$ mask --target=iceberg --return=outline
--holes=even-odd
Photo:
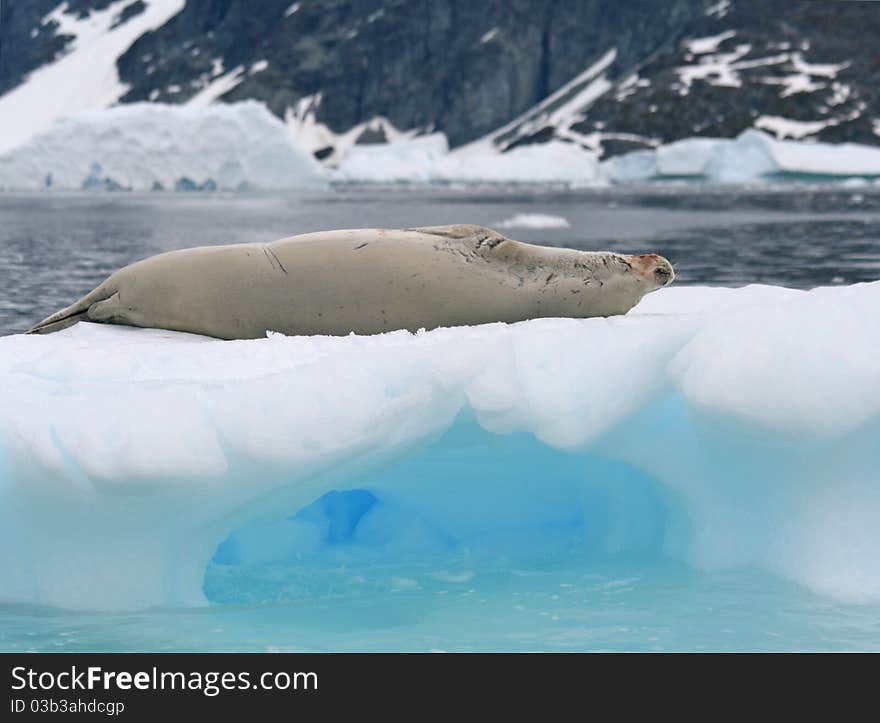
[[[678,141],[650,150],[641,150],[610,159],[601,164],[601,172],[610,182],[622,184],[659,180],[684,179],[731,183],[767,180],[822,180],[880,176],[880,148],[850,143],[834,144],[775,139],[760,131],[748,129],[735,139],[713,138],[694,138]]]
[[[343,161],[333,173],[334,181],[346,183],[366,183],[383,184],[406,183],[429,183],[438,176],[437,168],[448,157],[449,149],[446,137],[440,132],[392,143],[352,145],[346,152]]]
[[[672,180],[735,183],[771,181],[860,179],[880,177],[880,148],[850,144],[831,144],[775,139],[760,130],[749,129],[736,138],[689,138],[647,150],[639,150],[600,162],[598,154],[577,144],[558,140],[516,146],[503,153],[486,139],[451,150],[443,132],[416,136],[390,129],[393,143],[340,143],[339,153],[322,166],[306,149],[315,143],[306,125],[287,126],[257,100],[236,103],[180,106],[151,103],[138,103],[82,112],[57,120],[45,131],[0,155],[0,190],[89,189],[149,191],[160,190],[285,190],[325,188],[330,184],[399,185],[544,185],[578,188]]]
[[[450,151],[444,134],[437,133],[386,144],[352,145],[330,177],[334,182],[358,184],[399,184],[406,183],[429,184],[553,184],[576,188],[601,184],[598,156],[574,144],[558,141],[520,146],[502,154],[490,146],[477,144]]]
[[[286,126],[259,102],[249,101],[235,104],[194,107],[140,103],[84,112],[57,121],[45,132],[0,156],[0,190],[82,189],[171,190],[303,189],[327,187],[322,166],[293,141]]]
[[[355,145],[350,147],[331,176],[332,182],[368,184],[554,184],[574,188],[671,180],[684,180],[720,183],[819,181],[880,177],[880,148],[850,143],[836,144],[776,139],[759,130],[748,129],[735,138],[687,138],[651,149],[635,151],[600,162],[597,154],[578,145],[557,140],[520,146],[503,153],[487,142],[476,142],[464,147],[450,150],[444,135],[439,133],[382,144]]]
[[[658,290],[624,317],[544,320],[365,337],[288,337],[274,333],[262,340],[220,341],[181,333],[81,323],[55,335],[0,338],[0,593],[1,601],[101,610],[203,604],[206,565],[289,564],[334,544],[357,554],[423,558],[453,550],[497,565],[580,546],[599,557],[627,553],[666,556],[703,570],[758,568],[842,601],[880,601],[880,484],[880,286],[879,282],[804,291],[762,285],[737,289],[685,287]]]

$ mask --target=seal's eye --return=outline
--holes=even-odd
[[[659,267],[654,271],[654,275],[661,284],[665,284],[669,281],[671,276],[671,272],[668,268],[664,267]]]

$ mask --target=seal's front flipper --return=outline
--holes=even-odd
[[[118,293],[114,293],[105,287],[106,282],[69,306],[53,314],[34,326],[25,333],[31,334],[56,332],[71,326],[82,320],[87,321],[93,318],[90,314],[91,307],[97,303],[106,300],[112,296],[118,296]]]
[[[105,299],[94,303],[87,309],[87,318],[91,321],[109,323],[126,323],[126,313],[129,309],[122,305],[118,291]]]

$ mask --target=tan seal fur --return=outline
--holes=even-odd
[[[309,233],[268,243],[202,247],[169,252],[139,261],[118,271],[86,296],[31,328],[32,333],[56,332],[81,320],[183,331],[226,339],[260,338],[270,330],[290,335],[374,334],[396,329],[415,330],[496,322],[513,322],[542,317],[591,317],[624,314],[649,292],[668,284],[674,276],[667,259],[651,254],[637,256],[537,246],[509,239],[488,228],[470,225],[402,229],[359,229]]]

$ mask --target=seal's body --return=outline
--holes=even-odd
[[[624,314],[647,293],[668,284],[674,276],[668,261],[653,254],[638,256],[544,247],[513,241],[485,227],[464,225],[391,230],[363,229],[310,233],[269,243],[194,248],[160,254],[121,269],[80,300],[35,325],[31,333],[55,332],[81,320],[178,330],[227,339],[260,338],[269,330],[291,335],[373,334],[388,331],[517,321],[542,317],[588,317]]]

